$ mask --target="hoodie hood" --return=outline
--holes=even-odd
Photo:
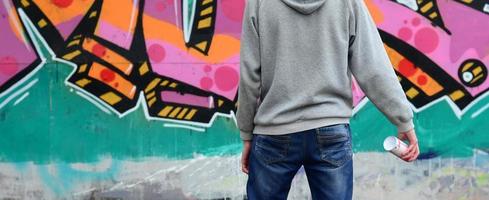
[[[318,9],[324,4],[326,0],[280,0],[290,7],[299,12],[306,15],[310,14],[314,12]]]

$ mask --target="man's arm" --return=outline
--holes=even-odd
[[[257,100],[258,100],[260,93],[261,75],[259,39],[257,21],[257,7],[258,9],[257,1],[253,0],[248,0],[245,7],[242,27],[240,49],[240,75],[238,93],[238,101],[236,117],[238,127],[240,131],[240,138],[243,140],[251,140],[254,127],[253,121],[258,104]]]
[[[349,53],[349,67],[352,73],[358,82],[360,87],[371,101],[397,128],[399,133],[408,131],[414,127],[413,120],[413,112],[401,86],[386,52],[375,24],[363,0],[350,0],[350,33],[351,37]]]

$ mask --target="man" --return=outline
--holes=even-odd
[[[363,0],[248,0],[245,9],[242,28],[240,58],[240,76],[238,96],[238,106],[236,116],[241,138],[244,142],[241,163],[242,172],[249,174],[246,188],[248,199],[286,199],[294,176],[300,167],[304,167],[313,199],[352,199],[353,178],[350,120],[352,113],[351,75],[353,75],[369,99],[389,120],[397,129],[399,139],[409,140],[408,150],[401,159],[412,162],[420,154],[413,123],[413,113],[383,46],[380,36]]]

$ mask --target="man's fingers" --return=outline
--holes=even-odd
[[[403,160],[407,161],[411,161],[415,159],[416,159],[419,154],[419,146],[416,144],[410,144],[409,148],[408,149],[404,155],[402,157]]]
[[[406,151],[401,154],[401,156],[404,156],[410,153],[414,147],[414,145],[410,144],[409,145]]]
[[[406,161],[412,157],[410,156],[412,156],[414,151],[411,151],[409,152],[403,156],[402,155],[402,159]]]
[[[419,144],[418,146],[417,144],[416,150],[416,154],[415,159],[419,156],[420,152]]]
[[[242,165],[242,172],[246,173],[247,175],[248,173],[248,168],[244,165]]]
[[[416,152],[416,148],[413,148],[409,154],[407,155],[406,155],[405,159],[406,161],[410,161],[414,156]]]
[[[415,152],[411,158],[410,157],[408,161],[410,162],[416,160],[416,159],[419,154],[419,149],[417,148],[415,148]]]
[[[248,168],[247,170],[248,166],[247,168],[248,164],[248,156],[245,150],[242,154],[241,159],[241,169],[244,173],[248,173]]]
[[[409,158],[413,155],[415,149],[415,145],[414,144],[410,144],[408,148],[404,154],[402,155],[402,159],[405,160]]]
[[[245,142],[241,157],[241,171],[247,174],[248,174],[249,170],[248,168],[249,162],[248,162],[250,151],[250,142]]]
[[[410,162],[416,159],[419,154],[419,148],[414,148],[414,152],[413,155],[407,160]]]
[[[241,162],[241,168],[242,172],[246,173],[247,175],[248,173],[248,164],[247,159],[243,159],[246,157],[242,157]]]
[[[404,132],[398,132],[398,138],[402,141],[403,141],[407,140],[409,144],[407,150],[400,155],[400,158],[406,161],[412,161],[416,159],[419,154],[419,149],[417,137],[413,128],[411,130]]]

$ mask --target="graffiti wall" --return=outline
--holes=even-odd
[[[239,52],[241,24],[245,0],[2,0],[0,4],[0,143],[0,198],[21,199],[245,199],[245,185],[247,176],[240,171],[239,162],[242,145],[235,118],[239,72]],[[398,78],[415,112],[415,124],[420,144],[421,154],[415,163],[405,163],[383,151],[382,142],[386,136],[396,134],[396,130],[353,81],[354,113],[351,119],[354,150],[354,198],[361,199],[404,198],[409,199],[482,199],[489,195],[489,82],[488,78],[489,54],[489,0],[365,0],[377,26]],[[294,200],[310,197],[304,171],[300,170],[295,177],[289,197]]]

